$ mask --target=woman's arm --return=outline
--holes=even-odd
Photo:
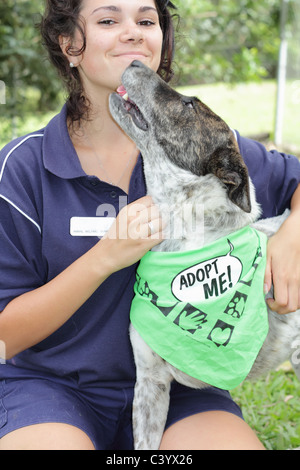
[[[291,214],[278,231],[268,242],[267,265],[265,277],[265,292],[269,291],[273,281],[274,289],[274,299],[269,299],[268,303],[271,309],[281,314],[290,313],[300,308],[300,184],[292,197],[291,206]]]
[[[21,295],[10,302],[0,315],[0,339],[5,343],[7,359],[45,339],[65,323],[112,273],[137,262],[144,254],[161,241],[161,225],[157,210],[149,197],[145,197],[127,206],[122,210],[110,230],[103,239],[56,277],[48,283],[39,288]],[[150,236],[148,223],[151,219],[155,231],[155,235]],[[133,210],[136,206],[138,210]]]

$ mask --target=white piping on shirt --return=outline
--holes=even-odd
[[[19,212],[34,224],[38,229],[41,234],[41,227],[29,216],[17,206],[11,201],[7,198],[1,194],[0,193],[0,198],[1,198],[7,202],[11,205]]]
[[[6,156],[4,160],[0,174],[0,184],[3,177],[5,167],[9,157],[11,156],[13,152],[29,139],[32,138],[38,137],[42,137],[45,135],[43,134],[34,134],[26,137],[13,148],[12,148]],[[14,203],[2,194],[0,194],[0,197],[11,205],[20,213],[35,225],[38,229],[41,234],[41,227],[27,214],[23,211]]]

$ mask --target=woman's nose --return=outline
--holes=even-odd
[[[126,42],[139,43],[144,41],[144,35],[142,30],[141,27],[134,22],[132,21],[128,21],[124,26],[124,28],[120,36],[120,40],[123,42]]]

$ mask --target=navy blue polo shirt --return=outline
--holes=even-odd
[[[112,205],[118,214],[120,203],[131,202],[145,195],[146,191],[141,156],[139,157],[131,178],[128,196],[119,188],[84,173],[68,133],[66,121],[66,107],[58,114],[44,129],[11,142],[0,152],[0,312],[15,297],[44,285],[56,276],[99,241],[95,236],[72,236],[70,232],[70,218],[75,217],[96,217],[99,205],[106,204]],[[83,386],[100,383],[104,386],[132,386],[136,376],[128,333],[130,304],[133,296],[136,264],[110,276],[75,314],[58,330],[42,342],[19,354],[0,368],[0,378],[53,375],[60,377],[76,377],[76,381]],[[300,180],[300,164],[295,157],[267,151],[258,143],[241,137],[237,134],[238,143],[257,191],[258,200],[262,205],[265,216],[277,215],[289,206],[291,197]]]

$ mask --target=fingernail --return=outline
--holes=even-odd
[[[264,287],[264,294],[267,294],[269,291],[268,283],[267,285],[265,282]]]

